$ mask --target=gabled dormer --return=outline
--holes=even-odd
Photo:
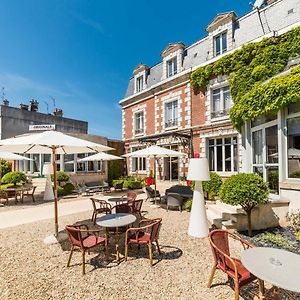
[[[234,26],[233,26],[235,21],[237,17],[234,12],[229,12],[227,13],[222,13],[217,15],[211,23],[207,26],[206,31],[208,32],[209,42],[209,49],[208,58],[210,59],[225,53],[230,50],[234,48],[234,34],[233,30]]]
[[[134,70],[133,72],[134,78],[134,92],[136,93],[140,92],[146,88],[147,81],[147,77],[149,68],[147,65],[143,64],[139,64]]]
[[[183,60],[185,45],[181,42],[177,42],[179,43],[173,43],[168,45],[161,54],[161,56],[163,60],[163,68],[162,79],[165,79],[171,77],[175,75],[183,70]]]

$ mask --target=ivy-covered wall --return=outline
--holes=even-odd
[[[289,59],[295,57],[300,56],[300,26],[278,37],[274,37],[268,38],[256,43],[249,43],[233,53],[225,56],[215,62],[204,67],[200,67],[191,74],[191,84],[194,89],[207,86],[210,79],[214,78],[221,75],[227,75],[229,78],[229,85],[234,104],[230,111],[230,118],[234,127],[239,131],[245,122],[253,119],[265,113],[275,112],[293,103],[300,101],[300,67],[295,68],[290,74],[266,81],[284,70]]]

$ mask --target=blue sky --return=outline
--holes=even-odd
[[[65,117],[80,119],[89,122],[89,133],[107,136],[111,138],[121,138],[121,111],[118,103],[125,93],[128,81],[135,66],[142,62],[150,66],[160,61],[160,53],[169,42],[183,41],[187,46],[205,35],[205,28],[217,13],[234,10],[240,16],[250,11],[249,0],[182,1],[130,0],[79,0],[18,0],[2,0],[0,14],[0,35],[1,39],[0,58],[0,87],[4,86],[6,95],[12,106],[17,106],[21,103],[28,103],[32,97],[40,102],[40,112],[47,112],[47,101],[50,113],[53,111],[53,96],[57,107],[63,108]]]

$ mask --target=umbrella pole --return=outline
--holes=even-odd
[[[54,193],[54,213],[55,231],[55,236],[58,237],[58,207],[57,190],[57,172],[56,155],[56,147],[52,148],[53,160],[53,169]]]
[[[155,190],[155,205],[157,205],[156,190],[156,157],[154,154],[154,176]]]

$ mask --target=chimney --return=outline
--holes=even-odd
[[[20,103],[19,107],[20,107],[21,110],[27,110],[28,111],[29,106],[26,104]]]
[[[30,102],[30,111],[32,111],[37,112],[38,110],[38,104],[39,104],[37,100],[31,99]]]
[[[59,108],[55,108],[54,112],[53,113],[54,115],[58,117],[62,117],[63,115],[63,110]]]
[[[3,106],[9,106],[9,101],[6,99],[4,99],[3,102]]]

